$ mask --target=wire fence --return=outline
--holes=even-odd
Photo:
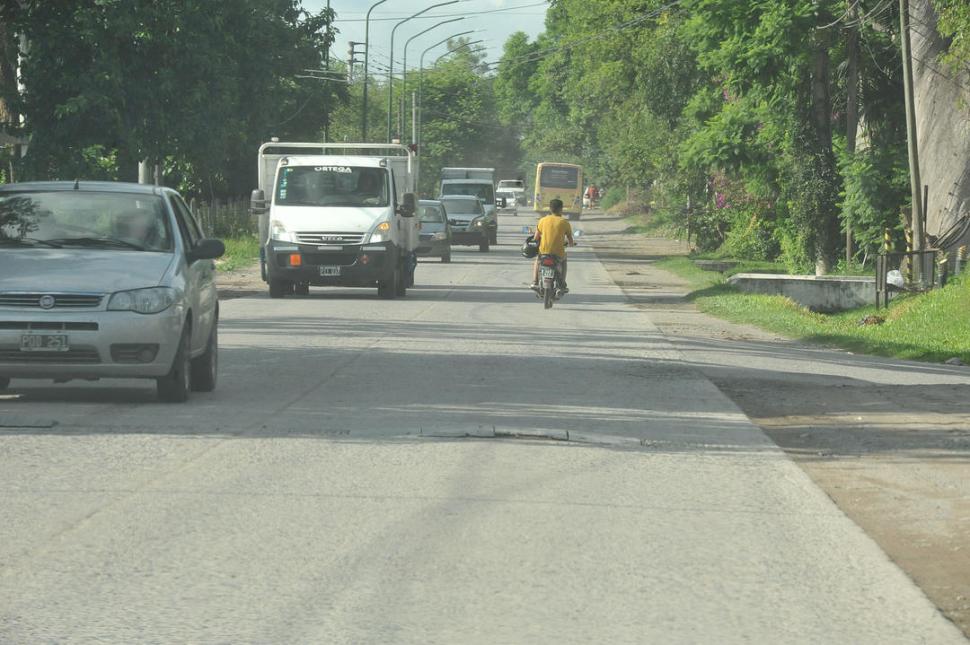
[[[189,205],[192,211],[196,215],[204,229],[206,234],[222,238],[237,238],[256,235],[258,228],[257,218],[251,213],[249,200],[240,198],[223,201],[203,202],[192,199]]]

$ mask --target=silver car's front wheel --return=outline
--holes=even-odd
[[[191,365],[189,343],[190,345],[191,330],[187,324],[180,340],[178,349],[174,358],[172,366],[168,374],[157,379],[157,395],[160,401],[165,402],[179,403],[187,401],[189,397],[191,381],[190,382]]]
[[[212,329],[205,353],[191,361],[190,383],[192,391],[209,392],[214,390],[217,384],[218,364],[218,327],[216,322]]]
[[[10,382],[10,378],[4,377],[0,377],[0,391],[5,390],[9,387]]]

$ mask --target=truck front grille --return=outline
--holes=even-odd
[[[297,241],[302,244],[325,245],[358,245],[363,244],[366,235],[361,233],[319,232],[296,232]]]

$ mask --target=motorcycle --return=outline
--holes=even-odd
[[[562,277],[562,260],[558,256],[545,254],[539,256],[540,278],[536,292],[537,298],[543,300],[545,309],[552,308],[554,301],[558,301],[565,292],[565,286]]]

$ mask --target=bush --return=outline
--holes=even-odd
[[[601,202],[600,206],[604,211],[625,200],[626,198],[626,194],[625,190],[619,187],[610,187],[607,191]]]
[[[779,245],[774,236],[773,225],[757,212],[751,209],[736,209],[730,222],[730,226],[721,249],[726,256],[738,259],[763,261],[775,259],[779,252]]]

